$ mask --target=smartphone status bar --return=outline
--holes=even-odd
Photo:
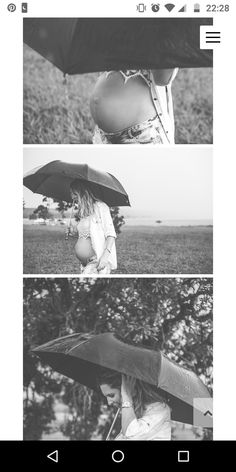
[[[171,17],[180,17],[211,16],[217,13],[226,13],[231,11],[232,0],[212,3],[206,0],[200,2],[179,0],[174,2],[162,1],[149,1],[139,2],[135,0],[131,2],[123,4],[120,2],[112,3],[102,0],[98,2],[94,0],[90,0],[90,2],[79,2],[76,0],[67,0],[64,4],[56,2],[56,0],[52,0],[49,2],[46,0],[23,2],[16,0],[14,2],[4,1],[0,7],[1,15],[4,11],[10,15],[17,14],[38,17],[38,16],[47,17],[71,17],[71,16],[86,17],[162,17],[166,18]]]

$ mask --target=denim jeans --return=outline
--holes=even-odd
[[[147,120],[143,122],[118,132],[114,133],[106,133],[102,130],[96,126],[93,139],[93,144],[157,144],[163,144],[160,129],[160,125],[158,117]]]

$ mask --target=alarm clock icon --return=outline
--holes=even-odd
[[[151,7],[152,11],[156,13],[157,12],[160,10],[160,4],[152,4]]]

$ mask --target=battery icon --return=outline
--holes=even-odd
[[[194,12],[199,13],[200,13],[200,8],[201,8],[199,3],[195,3],[194,6]]]

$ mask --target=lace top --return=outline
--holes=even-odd
[[[122,76],[124,79],[124,83],[125,83],[131,78],[140,76],[138,77],[140,77],[144,80],[149,87],[151,87],[151,75],[150,70],[140,69],[138,70],[120,70],[118,71]],[[106,78],[112,73],[115,71],[107,71],[106,73],[105,71],[106,77]]]
[[[80,220],[77,226],[78,235],[79,239],[85,239],[90,238],[90,217],[88,217]]]

